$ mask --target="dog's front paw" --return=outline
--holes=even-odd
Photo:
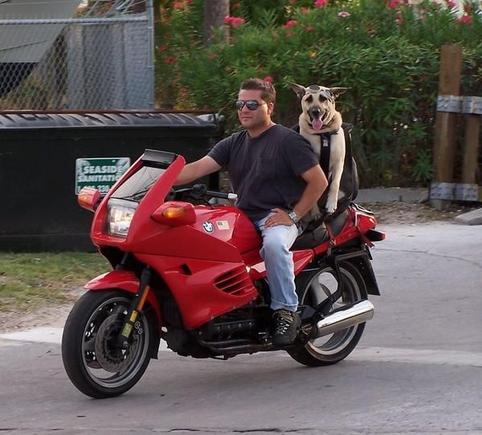
[[[336,209],[336,202],[328,201],[325,208],[327,215],[330,215],[334,213]]]

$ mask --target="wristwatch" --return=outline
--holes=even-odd
[[[300,217],[298,216],[294,210],[292,210],[292,211],[288,213],[289,218],[292,220],[294,224],[298,224],[299,220],[300,222]]]

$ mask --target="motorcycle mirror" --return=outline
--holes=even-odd
[[[85,187],[80,190],[77,199],[78,203],[81,207],[93,212],[94,212],[99,204],[101,199],[101,195],[100,191],[94,188],[90,187]]]

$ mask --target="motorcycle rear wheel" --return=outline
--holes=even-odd
[[[291,357],[301,364],[309,366],[322,366],[335,364],[347,357],[357,345],[365,328],[365,322],[329,335],[308,341],[305,345],[300,345],[288,351]],[[331,267],[323,266],[298,287],[302,291],[299,291],[300,304],[308,305],[314,308],[336,290],[337,282]],[[342,263],[339,268],[343,280],[344,290],[341,298],[336,301],[333,308],[337,309],[345,305],[367,299],[367,292],[365,283],[360,273],[350,263]]]
[[[139,315],[131,338],[131,342],[127,350],[121,350],[117,345],[116,341],[129,307],[131,299],[127,293],[115,291],[89,292],[83,295],[75,304],[67,319],[64,329],[62,340],[62,358],[66,372],[73,384],[83,393],[94,398],[105,398],[118,396],[126,392],[137,383],[147,368],[154,349],[154,331],[152,318],[144,314]]]

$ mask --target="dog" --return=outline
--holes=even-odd
[[[344,192],[340,190],[340,184],[344,167],[346,148],[345,136],[342,126],[342,117],[335,107],[335,101],[337,97],[347,90],[347,88],[335,87],[331,88],[315,85],[305,87],[295,83],[290,86],[301,101],[301,107],[302,111],[299,117],[299,133],[309,141],[320,162],[321,154],[321,134],[330,133],[330,153],[327,176],[329,183],[325,210],[327,215],[333,214],[337,208],[338,200],[344,197]],[[317,206],[311,213],[312,216],[320,215],[320,211]]]

